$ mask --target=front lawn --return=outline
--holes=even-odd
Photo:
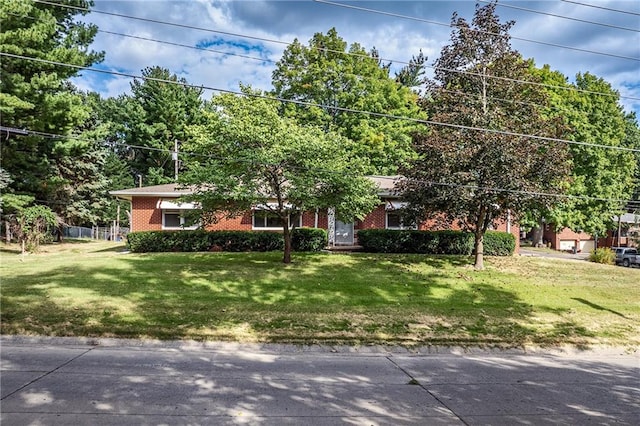
[[[23,257],[5,246],[0,253],[2,334],[123,337],[264,342],[428,345],[433,344],[486,345],[610,344],[635,346],[640,344],[640,270],[574,261],[526,257],[489,257],[486,271],[473,271],[470,258],[451,256],[352,254],[294,254],[292,265],[281,264],[281,253],[192,253],[120,254],[124,246],[101,242],[75,242],[45,247],[43,253]]]

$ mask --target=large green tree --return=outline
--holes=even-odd
[[[201,96],[203,90],[189,86],[186,80],[178,77],[165,68],[155,66],[146,68],[142,72],[142,78],[136,79],[131,83],[131,94],[107,100],[104,109],[105,119],[110,122],[109,140],[120,145],[117,152],[127,161],[134,175],[141,175],[146,185],[160,184],[174,181],[175,165],[172,155],[176,144],[180,145],[185,140],[185,128],[198,122],[203,104]]]
[[[93,200],[90,194],[80,193],[76,190],[79,185],[78,178],[87,181],[99,177],[94,144],[81,142],[77,139],[66,137],[89,117],[90,110],[84,102],[84,98],[67,80],[77,74],[79,69],[70,67],[15,57],[22,56],[44,61],[59,62],[83,67],[102,61],[102,53],[91,51],[89,47],[97,30],[95,26],[79,22],[76,15],[84,13],[77,10],[25,0],[0,0],[0,50],[3,54],[0,66],[0,114],[3,127],[26,130],[22,132],[4,134],[1,146],[2,166],[11,180],[6,190],[11,195],[3,209],[9,213],[20,208],[19,204],[9,205],[13,201],[23,202],[27,199],[48,205],[69,222],[91,221],[93,216],[86,211]],[[60,4],[88,8],[93,2],[82,0],[65,0]],[[53,137],[42,134],[54,134],[59,136]]]
[[[287,104],[285,108],[286,115],[294,117],[300,122],[318,125],[329,131],[335,131],[357,143],[353,145],[354,154],[370,160],[369,173],[392,174],[396,172],[398,165],[412,157],[410,133],[418,127],[411,121],[388,118],[383,116],[349,112],[344,109],[370,112],[376,114],[416,118],[425,116],[417,106],[417,96],[410,89],[389,76],[389,67],[381,63],[375,50],[368,52],[361,45],[354,43],[348,46],[333,27],[327,34],[316,33],[305,46],[296,39],[285,51],[272,75],[274,94],[278,97],[311,104]],[[419,74],[415,67],[402,76],[402,82],[411,85],[414,71]]]
[[[611,227],[612,217],[618,215],[625,207],[635,188],[634,176],[636,172],[637,158],[630,149],[640,149],[636,120],[631,116],[626,116],[619,102],[619,94],[603,79],[588,73],[578,74],[574,83],[569,83],[561,73],[550,71],[549,66],[536,71],[547,85],[546,90],[550,95],[551,101],[545,115],[563,120],[569,129],[566,139],[577,142],[569,145],[572,161],[571,178],[567,193],[569,197],[549,211],[541,212],[541,216],[559,228],[567,227],[576,231],[580,230],[601,235]]]
[[[635,149],[639,150],[635,152],[636,164],[632,185],[633,189],[633,193],[626,207],[628,212],[633,212],[640,213],[640,127],[635,113],[628,113],[625,117],[625,146],[637,148]]]
[[[85,140],[92,141],[97,144],[95,164],[101,171],[101,179],[88,182],[89,186],[87,189],[98,196],[100,202],[94,202],[92,208],[100,223],[110,223],[117,219],[122,224],[126,224],[127,220],[124,212],[118,217],[119,207],[124,207],[130,204],[116,199],[109,195],[108,191],[129,188],[135,185],[133,169],[127,160],[132,150],[125,144],[121,143],[117,130],[121,125],[110,120],[110,115],[112,99],[102,99],[98,93],[89,93],[86,97],[86,103],[90,106],[91,112],[90,118],[85,122],[82,131]],[[78,190],[83,190],[82,186]]]
[[[561,137],[560,129],[555,123],[541,116],[540,105],[547,103],[544,94],[536,85],[524,84],[517,80],[537,82],[529,69],[530,64],[511,48],[509,31],[514,22],[501,23],[495,12],[495,3],[477,8],[472,23],[453,15],[451,43],[443,48],[440,57],[435,61],[436,71],[425,104],[431,120],[442,124],[432,126],[414,138],[414,146],[420,157],[401,170],[406,179],[400,185],[409,204],[409,213],[420,219],[431,216],[445,218],[449,223],[456,222],[475,234],[475,268],[483,269],[483,237],[496,221],[509,215],[516,219],[528,209],[548,206],[555,199],[540,194],[559,191],[568,173],[566,145],[526,136]]]
[[[279,115],[280,103],[251,96],[259,94],[245,88],[248,97],[225,94],[214,97],[205,116],[206,123],[191,127],[192,138],[184,146],[191,153],[187,158],[187,169],[179,181],[195,188],[196,194],[191,198],[202,205],[204,224],[224,217],[236,217],[259,205],[281,225],[285,244],[283,263],[291,262],[291,231],[297,218],[304,212],[316,209],[334,207],[339,218],[346,220],[364,217],[378,202],[375,189],[369,180],[363,177],[364,163],[349,152],[350,141],[332,132],[326,133],[316,126],[301,126],[292,119]]]

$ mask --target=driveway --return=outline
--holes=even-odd
[[[554,258],[568,260],[578,260],[582,261],[587,260],[589,256],[589,252],[583,252],[574,254],[560,251],[550,251],[546,250],[534,249],[527,247],[520,247],[519,252],[520,256],[539,257],[550,258]]]
[[[399,348],[371,347],[311,347],[222,343],[154,342],[120,340],[56,339],[30,339],[3,336],[1,340],[1,424],[6,425],[140,425],[174,424],[329,425],[343,424],[370,425],[500,425],[611,424],[636,425],[640,416],[640,358],[634,350],[616,348],[582,351],[573,349],[537,350],[468,350],[434,347],[411,351]]]

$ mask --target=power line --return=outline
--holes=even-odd
[[[530,102],[520,101],[516,101],[512,99],[508,99],[491,96],[490,99],[502,102],[507,103],[532,106],[543,108],[547,108],[548,106],[538,104]],[[442,88],[437,89],[443,92],[470,98],[482,99],[483,95],[479,94],[467,93],[462,91],[454,90],[450,90]]]
[[[426,23],[450,27],[455,25],[439,22],[411,16],[405,15],[357,6],[344,4],[326,0],[313,0],[316,2],[339,7],[373,13]],[[511,39],[553,47],[593,54],[635,61],[640,61],[640,58],[636,57],[632,57],[585,49],[553,43],[534,40],[513,36],[509,36]],[[465,30],[496,36],[502,36],[502,34],[469,28],[465,28]]]
[[[626,200],[597,197],[563,194],[533,191],[517,190],[484,186],[453,183],[432,181],[417,179],[407,179],[411,183],[417,183],[432,186],[439,186],[486,191],[491,192],[505,193],[540,196],[557,198],[576,199],[586,201],[594,201],[618,203],[625,203],[634,202],[634,200]]]
[[[532,9],[530,9],[501,2],[497,2],[496,5],[500,7],[508,8],[527,12],[540,14],[553,17],[584,23],[606,27],[610,28],[623,30],[633,32],[640,32],[640,30],[636,28],[621,27],[616,25],[592,21],[551,13]],[[491,3],[491,0],[478,0],[479,2],[486,3]]]
[[[224,31],[190,25],[164,21],[148,18],[137,17],[113,12],[109,12],[69,5],[65,5],[44,0],[32,0],[34,2],[53,6],[82,11],[118,17],[163,25],[175,26],[180,28],[197,30],[212,33],[225,35],[261,41],[265,41],[285,45],[291,44],[290,43],[282,41],[240,34]]]
[[[228,89],[224,89],[201,85],[197,85],[153,77],[136,75],[122,72],[103,70],[60,62],[0,52],[0,56],[10,57],[61,66],[71,67],[76,69],[106,74],[122,76],[193,88],[203,89],[243,96],[259,98],[293,104],[330,109],[343,112],[368,115],[373,117],[397,119],[423,124],[446,127],[461,130],[469,130],[530,139],[541,141],[553,142],[618,150],[628,152],[640,152],[640,149],[606,145],[533,135],[501,130],[484,128],[450,123],[446,123],[430,120],[407,117],[384,113],[380,113],[336,106],[326,105],[311,102],[251,93],[245,93]]]
[[[144,37],[131,35],[103,30],[98,30],[98,32],[146,41],[203,51],[215,53],[247,59],[276,64],[278,62],[270,59],[222,51],[214,49],[188,45],[160,40]],[[555,86],[542,83],[514,79],[491,75],[487,76],[477,73],[466,71],[453,70],[437,67],[431,67],[467,75],[487,77],[491,79],[505,80],[518,83],[534,85],[540,85],[549,88],[554,88],[564,90],[572,90],[592,94],[596,94],[604,96],[613,96],[610,94],[580,89],[570,86]],[[343,75],[366,78],[374,80],[375,77],[361,75],[349,73],[343,73]],[[515,102],[513,101],[490,96],[491,99],[509,102]],[[535,105],[530,103],[522,102],[515,103]],[[640,98],[632,98],[629,99],[640,100]],[[628,98],[623,96],[618,96],[621,98]],[[429,67],[426,63],[424,67]],[[381,59],[386,61],[388,59]]]
[[[437,69],[467,75],[479,77],[485,77],[490,79],[517,83],[557,89],[581,92],[582,93],[593,94],[610,97],[615,95],[600,92],[577,88],[573,86],[558,86],[549,84],[511,78],[477,73],[440,67],[431,66],[424,64],[425,68]],[[125,34],[103,30],[97,30],[100,32],[130,38],[170,45],[202,51],[206,51],[219,54],[238,57],[263,62],[277,63],[278,62],[270,59],[222,51],[214,49],[193,46],[150,38]],[[348,55],[365,58],[371,58],[371,56],[357,54],[321,48],[317,48],[320,50],[335,53],[341,53]],[[380,60],[399,63],[410,66],[410,62],[397,61],[392,59],[380,58],[376,58]],[[373,77],[349,73],[345,73],[345,75],[373,79]],[[620,99],[640,100],[640,98],[619,95]]]
[[[622,10],[607,7],[603,6],[584,3],[576,1],[568,0],[560,0],[569,3],[587,7],[596,8],[615,12],[625,14],[640,16],[640,13]]]
[[[576,199],[584,201],[594,201],[618,203],[623,203],[626,205],[633,205],[640,202],[632,199],[626,200],[598,197],[563,194],[533,191],[517,190],[485,186],[443,182],[431,181],[419,179],[408,179],[408,181],[427,185],[440,186],[496,192],[549,197],[571,199]],[[99,143],[108,148],[121,147],[168,153],[174,153],[173,149],[159,148],[121,143],[114,143],[109,141],[88,139],[73,135],[61,135],[50,133],[25,129],[19,129],[22,136],[29,135],[39,136],[54,139],[71,139],[83,142]],[[206,154],[201,154],[185,151],[181,151],[181,155],[199,157],[217,160],[228,160],[231,158]],[[254,159],[233,157],[233,161],[243,162],[253,164],[257,163]],[[328,172],[333,172],[332,170],[316,168],[316,170],[322,170]],[[274,164],[262,162],[261,165],[269,166]]]
[[[159,40],[151,38],[126,34],[104,30],[98,30],[98,32],[119,36],[140,40],[159,43],[174,46],[215,53],[223,55],[238,57],[246,59],[254,60],[262,62],[268,62],[274,64],[278,62],[268,58],[264,58],[253,56],[224,51],[208,48],[167,41]]]
[[[203,47],[190,45],[174,42],[164,40],[160,40],[148,37],[138,36],[105,30],[97,28],[97,32],[107,34],[128,38],[158,43],[201,51],[216,53],[224,55],[233,56],[264,62],[277,63],[277,61],[268,58],[246,55],[214,49]],[[22,18],[31,19],[29,20],[44,22],[43,20],[31,16],[8,13],[8,15]],[[64,28],[64,25],[56,24],[59,28]]]
[[[173,149],[151,147],[111,141],[90,139],[74,135],[60,135],[46,132],[24,129],[20,129],[19,136],[37,136],[45,138],[63,140],[70,139],[78,141],[99,144],[106,148],[114,149],[115,148],[123,148],[144,150],[162,153],[171,154],[175,153]],[[196,157],[213,160],[221,160],[225,161],[232,160],[236,162],[252,164],[260,164],[266,166],[278,166],[278,163],[256,162],[254,158],[244,158],[236,156],[232,157],[227,157],[210,154],[203,154],[186,151],[180,151],[180,155],[185,156]],[[344,171],[337,171],[326,169],[314,168],[311,170],[319,170],[330,173],[339,173],[344,176]],[[290,166],[291,169],[308,170],[309,168]]]
[[[44,0],[32,0],[35,2],[55,6],[95,13],[103,14],[165,25],[198,30],[266,42],[276,43],[284,45],[290,46],[294,43],[236,33],[222,31],[182,24],[169,22],[146,18],[142,18],[121,14],[111,12],[107,12],[67,5],[58,4]],[[611,97],[616,95],[594,91],[582,89],[572,86],[565,87],[542,83],[497,76],[488,76],[477,73],[466,71],[433,66],[424,64],[425,68],[457,73],[466,75],[477,76],[503,81],[532,85],[540,87],[546,87]],[[317,50],[321,51],[370,59],[369,55],[347,52],[325,48],[313,47]],[[379,57],[378,60],[407,65],[411,65],[410,62]],[[617,95],[621,99],[627,99],[640,101],[640,98],[636,97]],[[128,37],[138,37],[117,33],[112,33]],[[226,52],[227,55],[239,56],[240,55]],[[271,62],[273,61],[261,58],[260,61],[266,61]],[[439,23],[449,27],[450,24]],[[182,46],[184,47],[195,48],[192,46]],[[254,57],[245,57],[249,59],[254,59]],[[150,42],[155,39],[149,39]]]

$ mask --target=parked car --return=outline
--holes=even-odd
[[[611,249],[615,250],[616,257],[615,258],[615,262],[617,265],[620,264],[626,267],[633,265],[640,265],[640,257],[636,248],[626,247],[614,247]]]

